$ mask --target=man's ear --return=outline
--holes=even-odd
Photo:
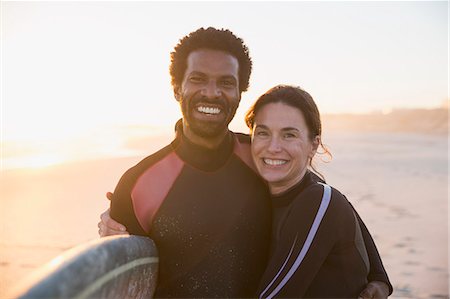
[[[175,87],[173,91],[174,91],[174,96],[177,102],[181,102],[181,92],[179,87]]]

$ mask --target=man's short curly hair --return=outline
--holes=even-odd
[[[247,46],[244,43],[242,39],[237,37],[230,31],[226,29],[217,29],[209,26],[207,29],[201,28],[180,39],[179,43],[175,46],[174,51],[170,53],[171,61],[170,69],[171,83],[175,91],[180,87],[187,67],[187,58],[191,52],[200,49],[210,49],[223,51],[229,53],[237,59],[239,64],[239,91],[243,92],[247,90],[249,85],[249,80],[252,68],[252,63]]]

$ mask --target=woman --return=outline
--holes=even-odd
[[[252,133],[252,156],[259,174],[267,181],[272,196],[274,212],[273,218],[271,257],[261,282],[258,294],[260,298],[284,297],[327,298],[357,298],[366,285],[369,271],[369,263],[360,228],[352,206],[340,192],[322,182],[311,170],[315,171],[311,162],[319,147],[324,148],[321,141],[321,125],[319,112],[311,96],[306,92],[296,87],[280,85],[271,89],[257,100],[246,116],[246,122]]]

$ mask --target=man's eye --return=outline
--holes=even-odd
[[[193,76],[189,78],[189,81],[193,83],[200,83],[204,81],[205,80],[201,77],[197,76]]]
[[[221,84],[226,87],[233,87],[235,86],[235,82],[232,80],[225,80],[221,81]]]

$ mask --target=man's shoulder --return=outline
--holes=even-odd
[[[251,142],[251,138],[249,134],[242,133],[238,132],[232,132],[238,141],[239,142],[245,144],[250,144]]]
[[[162,148],[152,154],[149,155],[141,160],[136,164],[127,170],[124,175],[133,176],[139,175],[140,174],[144,172],[158,162],[169,156],[171,153],[175,153],[171,143]]]
[[[234,134],[235,138],[234,153],[254,172],[256,172],[256,168],[251,154],[251,138],[248,134],[232,132]]]

